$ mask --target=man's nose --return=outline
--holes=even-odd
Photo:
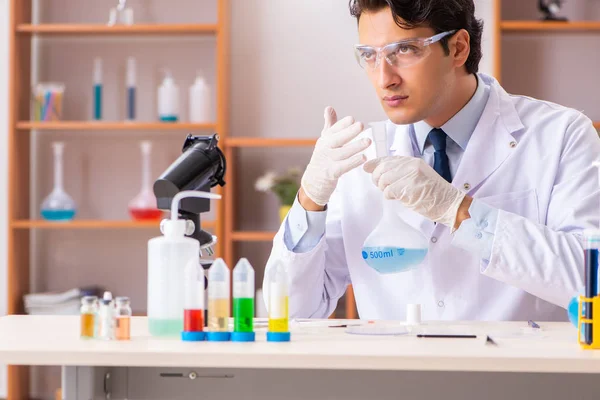
[[[377,68],[378,80],[378,85],[383,89],[398,85],[402,82],[402,80],[396,69],[390,65],[384,57],[382,57],[379,64]]]

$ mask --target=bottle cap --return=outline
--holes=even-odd
[[[408,324],[411,325],[417,325],[421,323],[421,305],[419,304],[407,304],[406,309],[406,319]]]
[[[105,304],[109,304],[112,300],[112,293],[108,291],[105,291],[103,295],[102,303]]]
[[[226,341],[230,341],[231,337],[231,333],[229,332],[207,332],[206,335],[208,341],[220,341],[218,342]]]
[[[270,342],[288,342],[291,340],[291,336],[290,332],[267,332],[267,341]]]
[[[184,331],[182,332],[181,333],[181,337],[182,341],[203,341],[207,338],[205,332],[201,331],[196,331],[190,332]]]
[[[236,342],[254,342],[255,340],[255,332],[232,332],[231,335],[231,341]]]

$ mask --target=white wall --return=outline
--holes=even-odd
[[[476,17],[484,20],[484,29],[482,41],[483,57],[480,66],[480,72],[493,75],[494,63],[494,16],[494,0],[475,0],[476,12]]]
[[[7,162],[8,154],[7,150],[8,142],[8,93],[8,0],[0,0],[0,315],[5,315],[7,311],[6,279],[7,263],[7,233],[8,229],[7,206]],[[0,369],[0,397],[6,397],[6,370],[3,365]]]

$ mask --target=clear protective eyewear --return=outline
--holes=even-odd
[[[390,66],[400,68],[411,66],[419,62],[428,56],[431,52],[430,45],[439,41],[443,38],[456,32],[456,30],[441,33],[428,38],[421,38],[407,39],[397,42],[388,44],[382,47],[375,47],[364,45],[355,45],[355,56],[359,64],[363,68],[367,67],[374,69],[378,67],[383,57]]]

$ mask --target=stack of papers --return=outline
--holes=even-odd
[[[24,296],[24,302],[26,313],[33,315],[76,315],[80,313],[81,297],[91,295],[99,296],[101,290],[96,287],[90,287],[88,288],[76,288],[63,292],[52,292],[29,294]]]

